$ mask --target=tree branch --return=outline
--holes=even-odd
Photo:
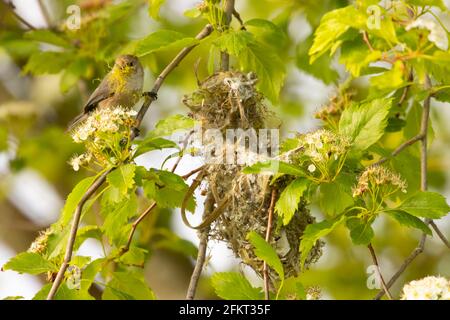
[[[421,191],[426,191],[428,186],[427,179],[427,148],[428,128],[430,111],[431,95],[430,93],[424,100],[422,115],[421,120],[420,133],[415,137],[418,139],[411,143],[411,144],[416,141],[420,141],[421,145],[420,146],[420,187]],[[423,233],[420,241],[418,246],[402,264],[399,269],[389,281],[386,286],[388,290],[406,269],[409,265],[417,256],[423,252],[425,244],[427,234]],[[429,77],[427,75],[425,85],[426,89],[430,89],[431,85]],[[381,290],[374,299],[380,299],[384,294],[386,290]],[[432,221],[431,219],[427,219],[424,221],[429,225]]]
[[[52,300],[58,289],[64,277],[64,274],[72,257],[73,249],[80,220],[83,207],[87,200],[99,189],[106,179],[107,175],[114,169],[109,169],[96,179],[93,183],[88,189],[82,197],[76,208],[73,219],[73,222],[70,233],[63,262],[60,268],[49,292],[46,300]]]
[[[400,145],[392,152],[390,157],[385,157],[381,159],[373,164],[371,165],[374,166],[379,165],[384,163],[388,160],[396,156],[403,151],[403,150],[412,145],[418,141],[423,139],[423,136],[420,132],[419,134],[408,140]]]
[[[223,0],[226,1],[225,10],[225,29],[228,29],[230,25],[232,18],[234,10],[235,2],[235,0]],[[229,54],[225,52],[221,52],[221,68],[224,72],[229,70]]]
[[[432,219],[429,223],[433,229],[444,244],[449,248],[450,248],[450,244],[449,242],[445,236],[434,222]]]
[[[67,245],[64,260],[53,283],[50,291],[47,297],[47,300],[52,300],[63,280],[65,272],[72,257],[73,249],[83,207],[86,202],[101,186],[105,181],[107,175],[115,168],[111,168],[100,176],[89,188],[83,196],[76,208],[68,244]],[[178,54],[161,73],[155,82],[152,92],[156,94],[159,90],[162,84],[171,71],[177,67],[178,65],[197,44],[183,48]],[[136,126],[139,127],[150,105],[156,98],[152,95],[147,95],[143,105],[140,110],[136,118]],[[208,36],[213,30],[211,25],[207,24],[195,38],[199,40]],[[133,131],[131,137],[132,141],[136,136]],[[152,210],[149,210],[145,215],[141,215],[142,219]]]
[[[268,211],[268,219],[266,231],[265,240],[268,244],[269,243],[273,218],[273,212],[275,203],[276,191],[274,188],[271,193],[271,197],[270,204]],[[265,300],[270,300],[270,284],[269,271],[267,263],[264,260],[263,267],[264,289],[264,294]]]
[[[196,262],[190,281],[186,297],[187,300],[192,300],[194,299],[199,280],[202,272],[206,256],[206,253],[209,235],[210,226],[208,225],[199,231],[199,240],[200,240]],[[214,209],[214,198],[210,191],[205,201],[204,211],[203,216],[205,220]]]
[[[384,279],[382,275],[381,270],[379,266],[376,254],[371,243],[369,243],[368,248],[370,252],[373,262],[375,265],[376,266],[378,275],[385,293],[386,293],[389,299],[391,300],[393,299],[387,287]]]
[[[10,1],[6,1],[6,6],[10,9],[11,13],[15,16],[15,18],[26,26],[30,29],[32,30],[36,30],[36,28],[23,18],[15,12],[15,8],[14,4]]]

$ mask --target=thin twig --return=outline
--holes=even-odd
[[[203,268],[205,260],[210,228],[209,225],[199,231],[199,236],[200,244],[199,242],[198,254],[187,292],[186,299],[189,300],[193,300],[195,296],[198,284]],[[206,219],[210,213],[214,210],[214,198],[210,192],[206,198],[204,208],[203,219]]]
[[[397,271],[391,278],[386,285],[387,288],[391,288],[392,286],[398,279],[417,256],[423,252],[425,245],[426,238],[426,234],[422,234],[421,239],[418,245],[404,261],[400,267]],[[377,300],[381,299],[385,293],[384,289],[383,289],[378,292],[374,299]]]
[[[73,249],[80,220],[83,207],[86,202],[98,189],[105,182],[107,175],[113,170],[111,169],[106,171],[95,180],[82,197],[76,208],[73,219],[73,222],[70,233],[63,262],[60,268],[49,292],[46,300],[52,300],[63,279],[65,272],[72,257]]]
[[[30,29],[32,30],[36,30],[36,28],[23,18],[18,14],[15,12],[15,8],[14,4],[10,1],[6,1],[6,5],[10,10],[11,12],[15,17],[18,20]]]
[[[370,42],[370,40],[369,40],[367,31],[363,31],[363,40],[366,44],[368,47],[370,51],[374,51],[374,49]]]
[[[434,221],[431,220],[429,224],[430,224],[433,229],[444,244],[449,248],[450,248],[450,244],[446,237],[445,236],[434,222]]]
[[[419,134],[403,143],[399,146],[391,153],[390,157],[385,157],[381,159],[373,164],[371,165],[374,166],[379,165],[384,163],[393,157],[397,156],[400,153],[405,149],[420,140],[423,139],[423,135],[421,134]]]
[[[82,210],[85,203],[101,186],[106,179],[107,174],[114,169],[110,169],[102,174],[91,186],[83,196],[77,206],[75,212],[70,237],[67,246],[64,260],[52,285],[52,287],[47,297],[47,300],[52,300],[62,282],[66,270],[71,259],[77,231]],[[155,82],[152,92],[156,94],[159,90],[162,84],[170,72],[178,66],[178,65],[184,58],[196,45],[192,45],[192,46],[184,48],[179,53],[160,74]],[[155,98],[151,95],[148,95],[136,118],[136,127],[139,127],[150,105]],[[212,26],[208,24],[202,30],[196,37],[196,39],[202,39],[209,35],[213,30]],[[132,134],[131,139],[135,139],[135,134]]]
[[[177,55],[165,68],[160,74],[157,78],[151,91],[152,93],[157,93],[166,78],[179,64],[198,44],[193,45],[188,47],[183,48]],[[145,96],[147,97],[136,118],[136,127],[140,127],[142,121],[147,111],[151,104],[155,99],[151,96]],[[199,32],[195,38],[198,40],[200,40],[208,36],[213,30],[212,25],[208,24]]]
[[[43,2],[43,0],[38,0],[38,4],[39,6],[45,21],[48,27],[51,27],[51,21],[49,13]]]
[[[276,191],[274,188],[271,193],[271,197],[270,204],[268,211],[268,219],[265,238],[265,241],[269,243],[272,225],[273,217],[273,212],[275,203]],[[267,263],[264,260],[263,267],[264,288],[264,292],[265,300],[269,300],[270,298],[270,284],[269,271]]]
[[[225,12],[225,29],[226,31],[229,27],[232,19],[234,9],[235,1],[236,0],[226,0],[225,8],[224,12]],[[226,52],[221,52],[221,68],[224,72],[229,70],[229,54]]]
[[[205,168],[204,164],[203,166],[201,166],[189,172],[182,176],[181,177],[185,180],[187,179],[194,174],[201,171]]]
[[[421,179],[420,187],[421,191],[426,191],[428,186],[427,181],[427,139],[428,127],[430,111],[431,95],[428,95],[424,101],[422,115],[421,120],[420,133],[415,137],[419,137],[417,141],[421,141],[420,152],[420,181]],[[406,269],[409,265],[417,256],[423,252],[427,235],[423,233],[420,241],[418,246],[403,263],[399,269],[389,281],[386,286],[389,289]],[[428,90],[431,86],[429,77],[427,75],[425,85]],[[380,299],[384,294],[384,290],[381,290],[374,299]],[[432,222],[431,218],[424,221],[428,224]]]
[[[182,149],[181,149],[178,157],[176,161],[171,170],[171,172],[174,172],[178,166],[184,154],[185,149],[186,149],[190,138],[194,132],[194,130],[193,130],[189,132],[189,133],[185,138],[182,144]]]
[[[140,223],[156,206],[156,202],[153,202],[137,219],[133,222],[127,242],[126,246],[122,249],[121,254],[123,254],[129,250],[132,240],[134,236],[135,230],[136,232],[137,227]]]
[[[368,248],[370,252],[373,262],[375,265],[376,266],[378,275],[385,293],[391,301],[393,299],[387,287],[384,279],[381,272],[380,266],[379,266],[377,257],[373,247],[371,243],[369,243]]]

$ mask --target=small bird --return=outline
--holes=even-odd
[[[91,95],[84,107],[83,112],[72,120],[68,127],[68,131],[72,129],[80,123],[87,119],[90,113],[97,108],[113,108],[119,106],[130,110],[139,100],[142,95],[143,83],[143,68],[137,57],[132,55],[121,55],[116,58],[114,66]],[[155,99],[156,95],[150,93]]]

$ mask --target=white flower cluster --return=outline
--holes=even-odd
[[[443,277],[438,277],[430,276],[419,280],[412,281],[404,286],[402,291],[402,300],[450,300],[450,281]]]
[[[134,116],[138,113],[133,110],[128,110],[119,106],[115,108],[108,108],[96,109],[89,117],[73,130],[72,135],[73,140],[77,143],[83,143],[86,148],[86,152],[80,155],[76,155],[68,162],[76,172],[82,167],[86,167],[91,163],[95,163],[103,167],[112,164],[116,164],[130,156],[132,149],[130,145],[130,136],[132,128],[136,125]]]
[[[298,147],[293,150],[295,151],[288,151],[291,162],[298,165],[302,166],[312,174],[319,172],[324,179],[332,179],[339,173],[351,145],[350,141],[347,137],[336,134],[328,130],[322,129],[316,131],[301,135],[298,138],[299,142]]]
[[[436,45],[440,49],[446,51],[448,48],[448,40],[446,31],[434,20],[427,16],[421,16],[406,26],[406,32],[414,28],[423,29],[427,30],[430,32],[428,36],[428,40]]]
[[[77,143],[81,143],[93,137],[95,138],[95,134],[99,132],[102,133],[113,133],[119,131],[121,126],[131,127],[134,123],[134,117],[138,113],[134,110],[127,110],[119,106],[119,107],[112,109],[107,108],[97,109],[80,125],[76,127],[72,134],[73,140]]]

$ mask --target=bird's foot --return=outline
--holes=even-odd
[[[131,130],[132,131],[132,135],[134,138],[139,136],[140,134],[140,129],[136,127],[132,127]]]
[[[146,91],[148,92],[144,92],[143,95],[144,97],[148,97],[152,99],[153,100],[157,100],[158,96],[156,92],[152,91]]]

